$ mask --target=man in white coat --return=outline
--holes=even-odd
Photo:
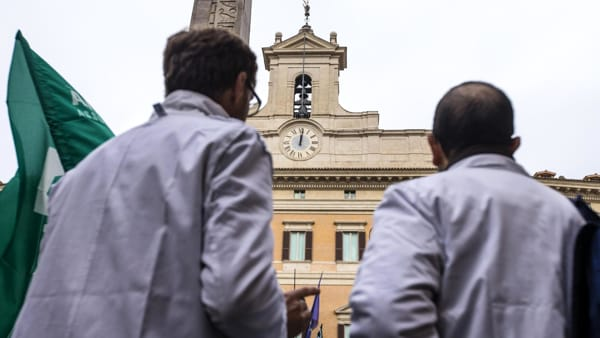
[[[531,178],[512,156],[520,144],[520,139],[513,136],[513,110],[510,100],[501,90],[487,83],[467,82],[453,88],[440,100],[435,113],[433,131],[429,138],[433,163],[443,171],[434,175],[394,185],[387,190],[374,215],[374,227],[350,297],[352,312],[351,337],[385,337],[536,338],[569,337],[569,299],[574,237],[583,221],[568,199]]]
[[[272,263],[273,239],[270,224],[272,212],[272,167],[270,155],[257,132],[245,124],[257,69],[255,55],[241,39],[223,30],[179,32],[169,38],[164,54],[166,98],[163,104],[157,105],[150,121],[108,141],[63,177],[51,192],[48,221],[37,267],[12,337],[228,337],[281,338],[297,334],[307,325],[310,315],[302,297],[319,292],[314,288],[306,288],[284,295],[278,285]]]

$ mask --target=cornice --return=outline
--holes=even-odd
[[[567,196],[572,198],[581,195],[584,200],[588,202],[600,202],[600,182],[557,178],[559,179],[551,178],[536,178],[536,180]]]
[[[434,167],[426,168],[348,168],[317,168],[275,168],[273,176],[273,189],[279,190],[304,188],[309,189],[345,189],[350,188],[357,189],[384,190],[392,184],[407,180],[428,176],[438,171]],[[588,202],[600,202],[600,182],[570,179],[540,178],[534,178],[539,182],[556,190],[569,197],[580,195]]]
[[[290,285],[294,284],[301,285],[316,285],[318,282],[322,272],[297,273],[294,280],[294,272],[287,272],[277,271],[277,277],[281,285]],[[323,272],[321,283],[321,285],[353,285],[356,273],[352,272],[331,272]]]
[[[300,212],[304,214],[342,213],[345,214],[372,214],[381,201],[379,199],[375,200],[316,200],[308,199],[304,200],[286,199],[274,199],[273,204],[274,213],[296,213]]]
[[[571,186],[575,185],[583,187],[592,188],[600,188],[600,181],[583,180],[579,179],[555,178],[535,178],[536,180],[548,185],[565,186]]]
[[[400,130],[387,130],[375,128],[359,128],[335,130],[321,127],[324,136],[367,136],[371,135],[392,136],[426,136],[429,131],[427,130],[416,129]],[[260,134],[264,137],[280,136],[280,130],[286,127],[281,126],[277,129],[259,130]],[[286,124],[287,125],[297,123],[300,121],[291,121]]]
[[[302,175],[307,175],[320,176],[324,173],[338,173],[343,174],[360,172],[360,174],[364,176],[364,172],[381,173],[396,172],[394,173],[409,172],[427,172],[428,174],[432,174],[437,171],[434,167],[392,167],[388,168],[374,167],[342,167],[338,168],[328,167],[313,167],[309,168],[305,167],[300,168],[286,167],[281,167],[279,168],[274,168],[274,172],[276,175],[281,174],[285,174],[302,173]]]
[[[306,168],[275,168],[273,178],[273,189],[280,190],[303,188],[308,189],[344,189],[351,188],[355,189],[384,190],[392,184],[402,181],[427,176],[433,174],[436,170],[432,168],[314,168],[310,169]]]

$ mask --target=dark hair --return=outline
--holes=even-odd
[[[511,102],[502,90],[488,83],[475,81],[469,81],[454,87],[447,92],[439,102],[436,108],[433,126],[433,134],[448,157],[472,146],[509,146],[514,132],[513,119],[513,110]]]
[[[169,37],[163,56],[163,70],[166,96],[177,89],[188,90],[204,94],[215,100],[227,89],[233,87],[237,76],[241,72],[248,72],[248,85],[254,87],[256,80],[256,73],[257,69],[256,56],[245,42],[233,34],[223,29],[203,29],[201,30],[181,31]]]

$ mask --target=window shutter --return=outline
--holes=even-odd
[[[289,254],[290,232],[288,231],[284,231],[283,234],[282,254],[282,260],[289,260]]]
[[[364,249],[365,251],[366,241],[365,232],[360,232],[358,233],[359,255],[359,260],[361,260],[363,255]]]
[[[305,250],[305,260],[310,261],[312,260],[312,233],[311,231],[307,231],[306,233]]]
[[[340,324],[338,324],[337,327],[338,338],[344,338],[344,325]]]
[[[343,233],[338,231],[337,233],[336,231],[335,246],[335,260],[338,261],[342,261],[343,259]]]

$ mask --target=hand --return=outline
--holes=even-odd
[[[287,312],[287,325],[288,337],[290,338],[294,337],[300,333],[304,333],[308,327],[311,316],[310,308],[309,310],[303,297],[319,294],[320,290],[315,287],[304,287],[291,291],[285,292],[284,294]]]

